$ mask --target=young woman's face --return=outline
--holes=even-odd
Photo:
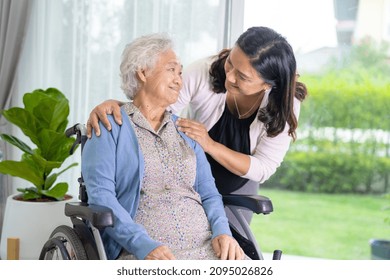
[[[161,105],[168,106],[176,102],[178,98],[182,85],[182,66],[174,51],[172,50],[168,50],[160,55],[158,60],[154,68],[147,71],[146,74],[145,90],[149,92],[153,95],[153,100]]]
[[[266,88],[267,86],[263,79],[261,79],[256,71],[250,63],[249,59],[241,49],[236,45],[231,51],[226,61],[224,66],[226,75],[225,87],[229,93],[243,95],[252,95],[257,94]]]

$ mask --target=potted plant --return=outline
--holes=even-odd
[[[12,236],[20,239],[20,259],[38,259],[40,250],[52,231],[57,225],[69,223],[68,218],[63,214],[65,201],[73,198],[67,194],[68,186],[67,182],[57,182],[58,176],[78,163],[73,163],[63,169],[62,165],[70,155],[70,151],[75,139],[66,137],[65,132],[68,123],[69,107],[69,102],[62,92],[54,88],[50,88],[46,90],[38,89],[30,93],[26,93],[23,97],[24,108],[15,107],[2,111],[3,116],[11,123],[20,128],[24,135],[29,138],[36,148],[33,148],[15,136],[4,134],[0,135],[3,140],[20,149],[23,153],[19,161],[5,160],[0,162],[0,173],[18,177],[33,184],[25,187],[18,187],[19,194],[9,196],[7,200],[3,223],[3,230],[1,236],[1,260],[6,258],[7,239]],[[39,233],[33,234],[33,229],[38,229]],[[28,228],[23,228],[25,223]]]

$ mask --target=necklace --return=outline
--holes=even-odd
[[[237,103],[235,95],[233,93],[233,97],[234,101],[238,116],[239,119],[241,119],[248,115],[253,109],[256,105],[258,101],[262,95],[260,94],[259,96],[252,106],[246,113],[242,114],[241,115],[237,104]]]

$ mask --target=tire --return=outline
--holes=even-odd
[[[88,260],[87,255],[84,247],[79,237],[75,231],[70,227],[65,225],[61,225],[56,228],[52,233],[49,240],[45,244],[41,252],[39,260]]]

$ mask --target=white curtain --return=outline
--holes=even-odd
[[[77,122],[85,123],[92,108],[104,100],[112,98],[126,100],[119,86],[119,73],[120,55],[126,44],[136,37],[153,32],[169,32],[176,42],[176,49],[185,67],[189,63],[203,56],[214,54],[222,48],[225,18],[225,0],[104,0],[30,0],[33,4],[31,18],[28,25],[26,40],[18,75],[17,87],[18,97],[13,100],[13,105],[22,105],[22,95],[38,88],[56,87],[68,97],[71,111],[69,126]],[[78,166],[62,176],[70,185],[70,192],[76,195],[78,191],[77,179],[80,171]],[[76,161],[81,162],[78,152],[65,164]],[[19,179],[13,179],[14,190]],[[18,152],[14,151],[13,158],[19,158]]]
[[[21,46],[23,45],[23,40],[25,32],[25,28],[29,13],[29,2],[26,0],[1,0],[0,3],[0,109],[6,109],[14,92],[16,70],[20,59]],[[0,234],[2,227],[3,214],[5,207],[6,198],[11,194],[10,181],[8,177],[0,174]],[[9,145],[5,145],[5,142],[0,140],[0,160],[8,155]],[[0,133],[9,133],[10,129],[5,119],[0,115]]]

